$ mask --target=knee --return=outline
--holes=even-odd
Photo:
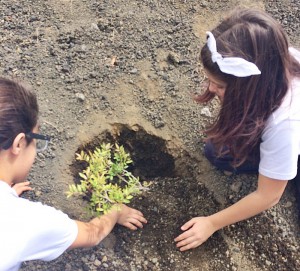
[[[211,141],[207,141],[204,148],[204,154],[207,159],[213,164],[216,159],[216,155],[215,148],[212,142]]]

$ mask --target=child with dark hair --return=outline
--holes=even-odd
[[[258,185],[256,190],[229,207],[210,216],[193,218],[181,227],[184,232],[175,239],[178,248],[182,251],[197,247],[207,240],[214,232],[226,226],[251,217],[275,205],[280,199],[289,180],[296,179],[297,197],[300,202],[300,171],[299,167],[300,141],[300,52],[289,46],[287,37],[279,23],[263,11],[248,9],[238,9],[211,31],[207,33],[207,41],[201,51],[201,59],[209,83],[206,91],[196,99],[199,103],[206,103],[217,95],[221,104],[219,113],[215,121],[207,131],[208,137],[205,148],[205,154],[209,161],[219,169],[236,173],[258,173]]]
[[[48,261],[57,258],[66,250],[71,248],[95,246],[111,232],[116,223],[127,227],[132,230],[143,227],[143,223],[147,222],[142,213],[125,205],[120,205],[107,214],[93,219],[89,222],[76,221],[69,218],[66,214],[51,207],[19,197],[23,191],[30,190],[29,183],[24,181],[35,159],[36,152],[45,150],[50,137],[38,133],[38,106],[36,97],[30,90],[19,83],[8,79],[0,78],[0,216],[1,220],[0,225],[0,271],[18,270],[22,262],[37,259]]]

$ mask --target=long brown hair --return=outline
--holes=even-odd
[[[207,131],[208,138],[210,138],[215,145],[219,155],[223,155],[222,150],[227,149],[234,159],[233,166],[239,166],[247,159],[251,160],[254,156],[258,155],[259,145],[262,133],[268,118],[280,105],[287,92],[292,78],[296,76],[300,78],[300,65],[295,58],[291,56],[288,49],[289,47],[287,36],[278,22],[266,13],[262,11],[249,9],[237,9],[226,19],[211,31],[216,39],[217,47],[218,52],[224,57],[240,57],[256,64],[262,74],[246,77],[236,77],[232,75],[222,73],[217,64],[212,62],[211,57],[211,53],[205,44],[201,51],[201,60],[205,69],[212,75],[219,80],[227,84],[220,111],[214,123]],[[214,96],[207,89],[206,92],[199,96],[196,100],[201,103],[210,101]]]
[[[31,90],[21,83],[19,82],[3,78],[0,78],[0,149],[8,149],[11,145],[15,137],[20,133],[26,133],[31,132],[37,123],[38,117],[38,106],[36,96]]]

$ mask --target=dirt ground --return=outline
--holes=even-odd
[[[144,229],[133,232],[119,226],[97,247],[90,249],[77,249],[64,254],[56,260],[48,263],[39,261],[23,263],[22,271],[43,270],[92,270],[131,271],[148,270],[193,271],[236,270],[249,271],[300,270],[299,227],[296,215],[297,211],[292,182],[288,187],[283,197],[278,205],[258,216],[225,228],[212,236],[205,244],[191,251],[182,253],[177,250],[173,240],[180,232],[180,226],[192,217],[211,214],[233,203],[256,188],[256,175],[227,176],[213,168],[202,155],[203,141],[203,130],[210,121],[218,105],[200,106],[192,100],[192,94],[201,91],[200,87],[203,77],[198,58],[205,36],[205,31],[209,30],[233,8],[240,5],[265,9],[283,24],[293,45],[299,46],[300,5],[298,0],[272,1],[262,1],[150,0],[2,0],[0,7],[0,68],[3,76],[20,78],[32,85],[38,96],[44,132],[52,136],[50,149],[39,155],[29,178],[35,190],[23,196],[50,205],[69,213],[72,218],[89,220],[85,210],[86,202],[77,198],[66,199],[65,190],[78,177],[74,153],[84,146],[91,146],[104,141],[117,142],[125,146],[135,161],[134,173],[143,179],[152,182],[151,190],[134,200],[131,205],[141,210],[149,221]]]

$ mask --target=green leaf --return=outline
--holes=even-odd
[[[127,172],[128,164],[133,163],[129,153],[125,151],[124,147],[117,144],[113,145],[107,143],[95,148],[93,151],[84,152],[76,153],[76,160],[88,162],[88,166],[78,175],[82,178],[80,185],[73,184],[69,186],[69,190],[66,192],[67,198],[76,195],[86,195],[89,199],[89,211],[98,215],[107,213],[113,207],[115,203],[129,203],[132,198],[146,188],[145,184],[141,184],[138,177],[133,176],[132,172]]]
[[[87,176],[84,174],[80,172],[79,175],[82,179],[87,180]]]

